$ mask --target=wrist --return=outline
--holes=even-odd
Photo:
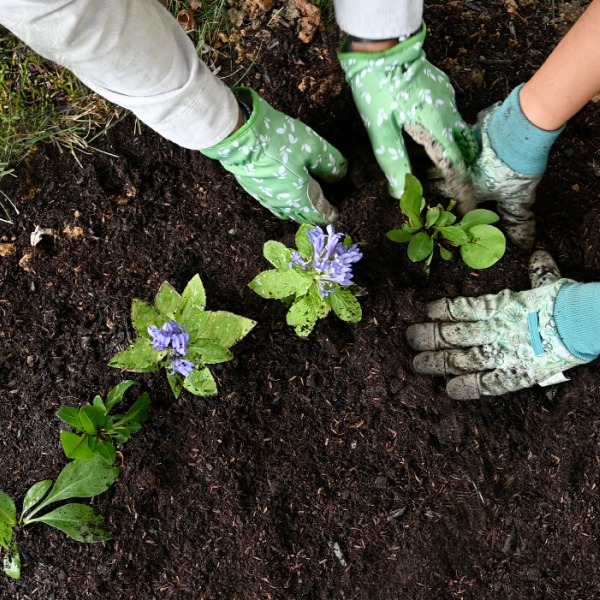
[[[349,50],[353,52],[370,53],[376,53],[385,51],[393,47],[399,43],[399,39],[395,38],[384,40],[371,40],[355,38],[351,36],[349,37],[350,45]]]

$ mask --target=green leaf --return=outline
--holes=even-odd
[[[12,498],[3,492],[0,491],[0,521],[13,525],[17,524],[16,515],[16,507],[14,502]]]
[[[17,544],[15,543],[10,546],[4,553],[3,560],[3,566],[5,574],[13,579],[19,579],[21,573],[20,568],[21,562]]]
[[[436,223],[436,227],[441,228],[446,226],[451,225],[455,222],[457,218],[455,214],[452,213],[447,210],[442,210],[439,218]]]
[[[410,241],[413,236],[413,233],[402,229],[395,229],[390,231],[386,234],[389,239],[394,242],[401,243],[406,243]]]
[[[167,374],[167,379],[170,387],[176,399],[179,397],[183,388],[183,377],[179,374],[175,374],[171,375]]]
[[[149,415],[150,401],[150,397],[147,392],[143,393],[129,409],[122,420],[128,423],[132,421],[141,423],[147,419]]]
[[[206,368],[199,370],[195,368],[188,377],[184,378],[183,383],[183,387],[188,391],[197,396],[212,396],[217,395],[217,387],[214,378],[208,369]]]
[[[54,485],[47,497],[35,510],[35,512],[52,503],[71,498],[86,498],[98,495],[106,491],[118,477],[120,472],[119,468],[108,466],[99,456],[95,456],[91,459],[83,461],[79,460],[72,461],[66,465],[58,476]],[[27,517],[24,522],[31,521]]]
[[[454,254],[442,246],[438,245],[440,255],[442,259],[448,261],[452,259]]]
[[[52,485],[52,480],[43,480],[30,487],[25,496],[23,503],[22,514],[26,513],[38,503],[46,494]]]
[[[104,414],[102,410],[92,405],[85,405],[80,410],[80,417],[83,428],[88,434],[93,435],[97,434],[97,429],[104,421]]]
[[[423,190],[421,185],[418,179],[412,175],[408,173],[405,180],[405,188],[400,201],[400,208],[403,213],[409,220],[411,226],[420,228],[424,225],[420,215],[422,202]]]
[[[15,526],[0,520],[0,547],[7,549],[9,549],[12,539]]]
[[[307,295],[294,301],[286,316],[286,320],[287,324],[295,328],[296,334],[300,337],[307,337],[311,332],[318,319],[317,312],[317,308]]]
[[[436,223],[439,218],[441,213],[440,209],[436,207],[433,207],[427,210],[426,217],[426,227],[431,227],[436,224]]]
[[[180,304],[176,316],[176,320],[182,325],[186,325],[193,322],[196,314],[204,311],[206,306],[206,295],[204,286],[198,274],[196,274],[187,284],[182,294]]]
[[[60,437],[62,446],[66,457],[75,460],[88,460],[92,458],[94,454],[93,450],[89,448],[88,443],[89,436],[87,434],[81,435],[71,432],[61,432]]]
[[[247,335],[257,323],[253,320],[224,311],[205,311],[199,315],[194,324],[190,328],[190,342],[194,343],[199,340],[207,340],[218,344],[228,349]]]
[[[483,209],[474,209],[465,215],[458,225],[467,231],[475,225],[486,224],[491,224],[499,221],[500,216],[491,210]]]
[[[155,308],[161,313],[170,319],[174,319],[181,300],[181,296],[170,283],[164,282],[161,286],[155,298]]]
[[[138,432],[142,429],[142,425],[141,422],[135,421],[131,421],[128,426],[127,428],[122,428],[126,431],[122,432],[129,437],[130,437],[131,434],[134,434]]]
[[[133,326],[139,336],[144,337],[148,337],[148,327],[154,325],[160,328],[166,321],[166,317],[160,314],[151,304],[139,299],[134,299],[132,305],[132,309],[131,313]]]
[[[136,425],[138,426],[137,431],[138,431],[143,427],[138,422],[138,424],[131,422],[128,427],[119,427],[115,429],[112,435],[113,439],[117,442],[123,443],[129,440],[134,429]]]
[[[278,269],[288,268],[290,264],[293,251],[280,242],[270,240],[265,243],[263,249],[264,257],[274,266]]]
[[[84,429],[81,423],[79,411],[77,408],[71,407],[65,407],[58,410],[55,414],[61,420],[75,428],[76,430],[81,431]]]
[[[106,414],[110,413],[112,409],[115,405],[121,401],[124,395],[128,389],[135,385],[135,381],[131,380],[125,380],[110,390],[107,397],[106,406]]]
[[[299,253],[303,260],[312,260],[314,253],[314,248],[307,235],[307,232],[316,227],[314,225],[303,224],[299,228],[295,236],[295,243]]]
[[[442,236],[449,241],[459,246],[460,246],[468,242],[468,237],[465,231],[461,228],[457,226],[446,226],[448,227],[439,228],[439,231]]]
[[[106,406],[102,398],[98,395],[96,395],[93,400],[93,406],[96,407],[101,410],[106,415],[108,411],[107,410]]]
[[[336,315],[342,320],[348,322],[359,322],[362,317],[362,309],[356,297],[350,290],[338,288],[327,299]]]
[[[143,338],[136,338],[130,346],[111,358],[109,362],[109,366],[135,372],[152,372],[158,370],[160,361],[166,356],[166,351],[159,352],[152,347],[149,339]]]
[[[96,451],[108,465],[113,465],[116,458],[116,449],[113,443],[107,440],[99,441],[96,447]]]
[[[463,260],[470,268],[481,269],[488,268],[500,259],[504,254],[506,247],[506,240],[502,232],[494,226],[485,224],[472,226],[468,231],[470,240],[459,249]]]
[[[233,355],[230,350],[218,344],[212,342],[198,341],[188,346],[188,351],[186,358],[196,365],[200,364],[205,365],[226,362],[232,359]]]
[[[307,274],[301,273],[293,269],[279,270],[268,270],[258,274],[248,285],[255,292],[263,298],[272,299],[283,299],[306,293],[312,282],[311,276]]]
[[[60,507],[31,521],[42,522],[50,526],[62,531],[72,538],[80,542],[90,543],[105,541],[113,538],[111,536],[104,527],[104,517],[95,512],[93,508],[86,505],[75,503],[71,503]]]
[[[434,244],[430,236],[423,232],[418,232],[411,240],[407,249],[407,253],[410,260],[414,262],[418,262],[427,258],[433,251]]]

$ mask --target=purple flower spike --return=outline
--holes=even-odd
[[[334,225],[328,225],[325,232],[318,226],[307,231],[307,235],[314,249],[314,257],[311,264],[303,261],[297,252],[292,255],[292,264],[297,264],[306,270],[312,269],[317,272],[321,296],[325,298],[335,291],[335,284],[342,286],[348,286],[352,284],[352,265],[363,257],[362,253],[356,244],[348,247],[342,242],[344,235],[336,231]]]
[[[179,373],[185,377],[188,377],[191,373],[194,367],[193,363],[184,359],[178,357],[174,357],[171,361],[171,366],[172,370],[171,374]]]
[[[152,338],[151,344],[154,349],[158,351],[162,351],[167,349],[171,341],[170,336],[163,331],[163,328],[159,329],[154,325],[148,327],[148,332]]]
[[[184,357],[187,353],[187,346],[189,342],[189,336],[176,321],[171,320],[159,329],[154,325],[148,326],[148,332],[152,338],[152,347],[158,351],[166,350],[171,346],[176,353]]]

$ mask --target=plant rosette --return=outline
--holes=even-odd
[[[41,481],[33,485],[27,492],[23,501],[21,513],[18,519],[15,503],[11,497],[0,491],[0,545],[3,549],[3,566],[5,574],[14,579],[19,579],[21,575],[21,561],[18,546],[14,538],[19,528],[39,522],[44,523],[62,531],[72,538],[80,542],[91,543],[109,540],[111,536],[104,526],[104,517],[87,504],[75,503],[64,504],[50,511],[42,511],[52,504],[72,498],[91,498],[105,492],[119,476],[121,469],[109,465],[99,456],[95,456],[91,461],[74,461],[67,464],[58,476],[54,483],[50,480]]]
[[[132,322],[138,336],[129,347],[115,355],[109,362],[110,366],[132,372],[153,372],[161,368],[167,369],[167,379],[174,394],[177,399],[184,388],[196,396],[212,396],[217,394],[216,382],[207,365],[216,364],[232,360],[231,347],[249,333],[256,324],[253,320],[224,311],[207,311],[205,290],[199,276],[195,275],[180,295],[167,281],[162,284],[155,299],[154,306],[140,299],[134,299],[132,307]]]
[[[131,435],[140,431],[143,423],[149,416],[150,398],[147,393],[143,393],[129,409],[126,413],[111,415],[112,409],[121,402],[125,393],[135,382],[131,380],[126,380],[114,387],[108,394],[106,402],[98,395],[93,399],[93,403],[85,405],[78,409],[74,407],[63,407],[56,412],[56,416],[74,428],[76,432],[64,431],[60,434],[61,443],[66,456],[71,459],[88,460],[99,454],[107,464],[114,464],[116,457],[116,443],[123,443],[129,440]]]
[[[264,257],[276,268],[261,272],[249,283],[249,287],[263,298],[280,300],[289,308],[286,318],[287,324],[293,327],[299,337],[308,337],[318,320],[327,316],[331,310],[342,320],[348,322],[359,322],[362,317],[362,310],[357,299],[358,289],[353,283],[353,264],[360,260],[363,256],[357,245],[353,244],[350,237],[336,231],[333,225],[328,225],[325,232],[321,227],[304,224],[298,230],[295,237],[297,250],[290,249],[283,244],[272,240],[265,243],[263,250]]]
[[[424,262],[424,272],[428,276],[436,247],[442,259],[448,261],[452,259],[457,247],[465,264],[474,269],[485,269],[496,263],[504,254],[506,247],[506,240],[504,234],[491,224],[499,221],[499,216],[492,211],[484,209],[476,209],[469,212],[457,223],[457,216],[451,212],[456,203],[452,200],[445,209],[440,203],[436,207],[428,206],[423,196],[423,189],[418,179],[411,174],[407,174],[404,192],[399,201],[400,210],[407,220],[400,228],[389,231],[386,237],[395,242],[408,244],[407,253],[410,260],[414,262]]]

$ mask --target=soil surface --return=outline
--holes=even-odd
[[[389,197],[335,55],[341,39],[334,23],[325,19],[311,43],[299,42],[297,23],[258,15],[266,43],[243,79],[279,109],[305,121],[339,147],[351,161],[346,181],[327,190],[340,209],[339,228],[367,245],[355,278],[364,289],[362,323],[351,325],[328,317],[303,341],[286,325],[284,305],[259,298],[246,285],[266,265],[261,248],[269,238],[292,245],[296,225],[278,220],[245,194],[219,164],[169,143],[129,118],[96,143],[101,151],[75,157],[42,146],[21,165],[17,177],[5,189],[21,210],[14,226],[2,226],[2,242],[15,244],[16,254],[0,258],[0,457],[0,488],[20,502],[30,484],[56,476],[66,461],[58,442],[58,407],[85,403],[127,377],[106,364],[134,335],[129,316],[133,297],[151,300],[165,279],[180,290],[198,272],[207,288],[208,309],[226,310],[255,319],[258,326],[234,348],[235,360],[213,368],[220,392],[218,398],[172,397],[164,373],[133,376],[154,400],[151,418],[123,449],[124,469],[119,481],[93,504],[106,516],[114,541],[82,545],[43,525],[32,526],[17,534],[24,567],[21,581],[0,578],[1,599],[318,599],[583,599],[600,597],[599,450],[600,371],[597,362],[571,371],[572,381],[557,387],[532,389],[493,399],[462,403],[447,398],[443,380],[415,375],[404,335],[407,326],[423,319],[423,302],[441,297],[527,289],[527,255],[510,246],[501,263],[477,273],[459,263],[434,263],[429,280],[384,233],[401,222],[397,203]],[[532,74],[579,13],[576,6],[553,1],[436,2],[426,6],[428,57],[451,75],[464,116],[470,120]],[[573,120],[556,144],[536,202],[540,246],[554,254],[564,275],[583,281],[600,281],[600,204],[598,200],[600,105],[592,103]],[[29,236],[38,224],[55,232],[32,250]]]

